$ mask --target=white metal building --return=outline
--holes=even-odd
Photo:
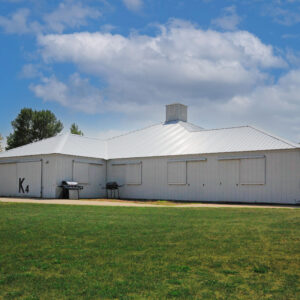
[[[0,196],[58,198],[61,194],[60,183],[64,180],[77,181],[85,187],[80,193],[80,198],[98,198],[105,197],[105,184],[109,181],[116,181],[124,186],[120,189],[120,198],[133,199],[159,199],[193,201],[274,203],[291,204],[300,203],[300,145],[288,141],[251,126],[246,126],[207,130],[187,122],[187,106],[180,104],[167,105],[166,122],[106,140],[102,140],[67,134],[63,134],[4,152],[0,154]]]

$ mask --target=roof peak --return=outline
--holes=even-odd
[[[88,136],[82,135],[74,134],[67,132],[68,133],[64,133],[67,135],[80,138],[92,139],[102,141],[106,141],[106,139],[103,139],[95,137]]]
[[[103,140],[106,141],[110,141],[110,140],[118,138],[124,136],[137,132],[150,128],[156,126],[164,124],[162,123],[158,123],[154,124],[138,129],[126,132],[122,134],[114,136],[110,138]]]

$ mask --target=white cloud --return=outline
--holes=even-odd
[[[37,22],[28,22],[28,17],[30,13],[30,9],[19,9],[19,10],[15,12],[15,13],[8,17],[0,16],[0,27],[2,27],[5,32],[9,34],[19,34],[36,33],[40,32],[41,28],[40,24]]]
[[[134,11],[139,11],[142,7],[143,3],[142,0],[123,0],[123,2],[128,9]]]
[[[91,7],[83,6],[80,2],[66,1],[61,3],[60,3],[57,9],[51,13],[44,15],[44,19],[47,29],[47,30],[61,33],[67,28],[78,28],[84,25],[87,25],[87,19],[94,19],[98,18],[101,14],[97,9]]]
[[[136,122],[147,124],[163,120],[163,104],[180,101],[190,106],[190,120],[206,127],[214,127],[245,124],[249,123],[273,130],[278,133],[287,133],[297,139],[300,128],[300,103],[298,95],[300,94],[300,70],[288,71],[283,59],[275,55],[271,46],[263,43],[254,35],[246,31],[220,32],[209,30],[202,30],[188,23],[174,21],[169,24],[161,27],[161,32],[155,36],[150,36],[134,34],[128,37],[109,33],[94,33],[54,34],[39,37],[40,50],[46,62],[73,63],[81,71],[89,75],[97,76],[107,85],[101,89],[93,87],[85,80],[79,78],[79,82],[84,81],[84,86],[88,86],[82,96],[76,94],[82,89],[75,89],[72,80],[66,83],[60,82],[55,78],[51,78],[42,84],[32,87],[37,97],[59,102],[68,107],[74,103],[74,107],[87,112],[86,107],[94,107],[88,112],[119,112]],[[272,78],[270,68],[283,68],[287,74],[276,80]],[[94,104],[84,105],[90,101]],[[53,81],[57,86],[51,86]]]
[[[237,15],[235,6],[229,6],[231,7],[226,7],[222,16],[213,20],[212,21],[211,23],[217,27],[222,28],[220,29],[232,31],[237,29],[238,26],[242,19],[241,17]]]
[[[265,8],[263,14],[266,15],[273,17],[274,21],[282,25],[289,26],[295,25],[296,24],[300,22],[300,12],[299,8],[295,8],[293,9],[285,7],[287,6],[274,5],[270,5],[266,7]],[[281,4],[285,5],[285,2]]]
[[[296,67],[300,67],[300,51],[296,51],[290,48],[289,47],[286,51],[286,57],[290,65],[294,67],[294,68]]]
[[[257,126],[277,135],[290,139],[296,142],[300,142],[300,103],[299,99],[300,91],[300,68],[286,73],[276,83],[256,87],[249,93],[242,95],[237,94],[229,99],[224,99],[218,102],[209,101],[196,103],[192,103],[189,107],[189,118],[192,122],[200,125],[206,128],[217,128],[230,126],[251,125]]]
[[[100,27],[100,28],[102,32],[110,32],[114,31],[117,27],[113,25],[109,24],[105,24]]]
[[[229,116],[233,116],[239,122],[246,121],[258,124],[274,132],[291,137],[296,140],[300,141],[300,103],[299,99],[300,91],[300,69],[296,70],[291,70],[281,77],[276,83],[256,88],[250,93],[242,97],[240,96],[236,96],[219,106],[216,111],[216,115],[226,114]]]
[[[20,76],[21,78],[25,78],[29,79],[30,78],[34,78],[42,76],[42,74],[39,70],[38,66],[33,64],[25,64],[22,68],[21,73],[20,71]]]
[[[102,102],[102,98],[101,93],[98,89],[94,87],[89,83],[88,79],[84,79],[79,76],[79,74],[75,73],[69,77],[68,82],[64,83],[60,81],[54,76],[47,78],[42,78],[42,83],[37,85],[33,84],[30,85],[30,89],[33,91],[36,96],[46,101],[53,101],[58,103],[71,109],[74,109],[88,113],[94,113],[99,112],[99,107]]]
[[[60,3],[56,9],[50,13],[43,15],[43,21],[30,21],[30,10],[26,8],[19,9],[16,12],[9,16],[0,16],[0,27],[2,27],[7,34],[37,34],[53,32],[61,33],[70,28],[79,28],[82,26],[87,25],[89,19],[95,19],[101,16],[100,11],[94,8],[88,6],[84,6],[79,2],[68,0]]]
[[[161,33],[154,37],[139,35],[134,35],[127,37],[116,34],[104,33],[76,33],[72,34],[40,36],[38,40],[45,61],[69,62],[74,63],[81,71],[98,76],[107,82],[107,87],[103,92],[110,101],[110,108],[125,112],[130,107],[141,111],[150,104],[180,100],[185,100],[191,103],[199,101],[221,101],[229,99],[237,94],[241,95],[249,93],[256,86],[264,83],[269,80],[268,73],[264,71],[270,67],[278,67],[284,64],[281,58],[275,56],[271,46],[265,45],[256,36],[244,31],[222,33],[210,30],[206,31],[196,28],[190,24],[177,21],[161,28]]]

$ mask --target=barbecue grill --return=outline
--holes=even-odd
[[[116,193],[117,195],[118,200],[119,198],[119,188],[123,186],[124,185],[118,185],[118,183],[114,181],[115,182],[107,182],[106,185],[106,190],[107,198],[109,198],[108,195],[108,191],[110,191],[110,198],[116,198]]]
[[[79,191],[83,189],[83,186],[81,186],[77,183],[79,182],[63,181],[60,187],[64,188],[63,189],[63,191],[62,195],[63,199],[70,199],[70,190],[71,191],[77,191],[77,199],[79,199]],[[72,196],[71,198],[75,198],[74,196],[74,193],[72,192]]]

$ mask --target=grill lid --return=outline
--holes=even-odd
[[[74,186],[78,185],[78,182],[70,181],[62,181],[62,184],[65,185]]]
[[[118,183],[116,182],[107,182],[106,185],[106,189],[118,189],[119,187]]]

